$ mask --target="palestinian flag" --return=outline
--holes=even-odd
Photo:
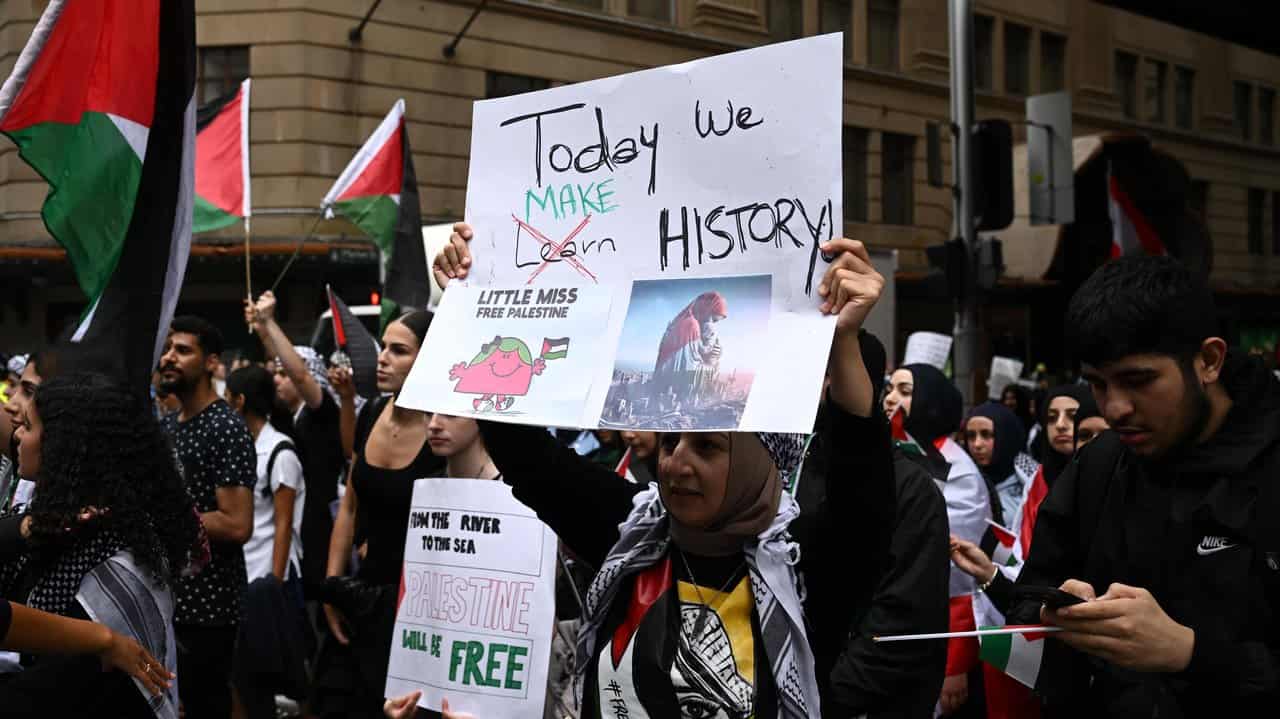
[[[1034,478],[1027,488],[1021,512],[1022,514],[1019,535],[1023,558],[1029,556],[1032,537],[1039,509],[1049,492],[1042,465],[1037,471]]]
[[[545,360],[551,360],[566,358],[570,340],[567,337],[563,338],[544,338],[540,357]]]
[[[88,304],[70,341],[92,346],[93,353],[144,393],[165,339],[183,279],[191,242],[195,121],[195,20],[193,0],[50,0],[0,93],[0,130],[17,144],[20,156],[51,185],[41,212],[48,233],[63,247]]]
[[[906,415],[902,408],[898,407],[890,419],[891,437],[893,442],[907,453],[923,456],[927,455],[925,449],[905,430],[905,421]]]
[[[1040,703],[1029,688],[1005,672],[1009,662],[1003,660],[1005,652],[1003,648],[996,650],[1001,644],[988,645],[988,640],[1004,640],[999,636],[984,636],[980,638],[979,655],[985,662],[983,666],[983,680],[986,697],[986,712],[988,719],[1037,719],[1040,715]],[[973,595],[973,611],[975,625],[982,628],[1002,627],[1006,625],[1005,617],[993,604],[986,593],[978,592]],[[1037,670],[1041,662],[1021,656],[1012,664],[1022,674],[1021,666],[1032,661]],[[1010,651],[1011,655],[1013,642],[1009,641]],[[991,663],[993,659],[997,660],[997,667]]]
[[[980,635],[979,656],[983,661],[1013,678],[1026,687],[1034,689],[1043,658],[1046,633],[1033,631],[1013,634]],[[979,629],[995,629],[1012,627],[984,626]]]
[[[632,458],[632,450],[629,446],[621,458],[615,469],[615,473],[619,476],[635,482],[635,478],[630,473],[629,468]]]
[[[339,177],[322,202],[326,217],[343,216],[371,237],[381,252],[385,275],[382,297],[383,326],[401,309],[426,309],[430,300],[430,281],[423,240],[416,176],[404,118],[405,103],[401,98],[395,105]]]
[[[987,532],[993,539],[993,547],[990,551],[991,560],[998,566],[1013,567],[1018,566],[1023,562],[1019,555],[1018,536],[1000,525],[990,520],[986,520],[988,525]],[[984,540],[983,545],[988,544]]]
[[[376,376],[377,358],[380,351],[379,344],[349,308],[327,284],[326,289],[330,306],[332,327],[335,347],[346,355],[351,364],[352,377],[358,396],[370,399],[378,396]]]
[[[1117,177],[1113,174],[1110,162],[1107,169],[1108,206],[1113,232],[1113,241],[1110,250],[1110,258],[1114,259],[1128,254],[1166,255],[1166,250],[1155,229],[1123,188]]]
[[[195,197],[193,233],[201,233],[216,230],[250,218],[251,210],[249,167],[249,105],[251,80],[245,79],[235,92],[205,105],[198,110],[195,161]]]

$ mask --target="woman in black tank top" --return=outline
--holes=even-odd
[[[419,352],[431,320],[431,312],[414,311],[389,324],[383,335],[383,349],[378,359],[377,388],[385,395],[365,406],[358,421],[353,464],[331,535],[326,573],[324,610],[330,633],[318,659],[312,710],[320,717],[380,717],[395,609],[396,590],[400,577],[413,483],[418,479],[440,473],[445,461],[433,455],[427,439],[429,414],[396,406],[394,402]],[[361,560],[354,581],[345,577],[353,545],[359,548]]]

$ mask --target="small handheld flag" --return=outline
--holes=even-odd
[[[995,545],[991,552],[991,559],[997,566],[1015,567],[1021,564],[1022,560],[1018,555],[1018,536],[999,524],[987,519],[988,531],[993,537],[995,541]]]
[[[567,338],[545,338],[542,347],[540,358],[546,360],[562,359],[567,356],[567,352],[570,340]]]

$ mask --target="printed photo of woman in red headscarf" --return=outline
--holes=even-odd
[[[757,350],[766,339],[770,304],[771,280],[767,275],[667,280],[635,281],[602,420],[608,426],[650,429],[734,429],[738,425],[754,378]]]

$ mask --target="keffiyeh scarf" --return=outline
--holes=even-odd
[[[777,514],[771,526],[753,542],[744,543],[743,550],[763,644],[778,691],[779,718],[802,719],[820,714],[818,687],[814,659],[807,638],[802,610],[803,589],[797,567],[801,550],[786,530],[800,510],[788,493],[783,493]],[[603,624],[626,579],[657,563],[670,551],[669,519],[655,486],[635,496],[633,511],[620,527],[620,536],[590,585],[585,600],[585,620],[578,634],[574,680],[575,698],[581,706],[585,674],[594,658]],[[794,469],[802,448],[798,441],[779,440],[776,447],[791,458],[787,468]],[[771,455],[777,457],[774,447],[765,441]]]

